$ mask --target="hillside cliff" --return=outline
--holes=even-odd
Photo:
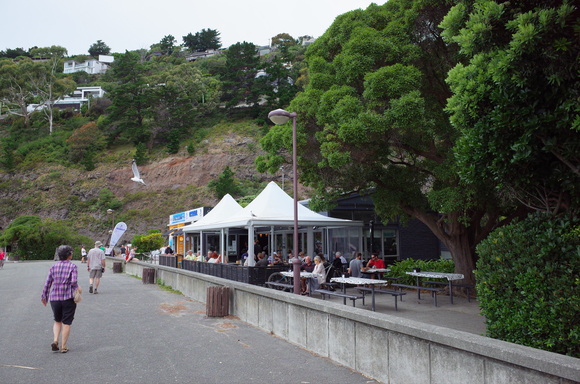
[[[0,226],[4,228],[15,218],[22,215],[34,215],[44,218],[66,220],[77,231],[94,239],[105,240],[113,222],[124,221],[129,227],[124,239],[130,240],[135,234],[142,234],[151,229],[165,230],[171,214],[203,206],[214,206],[218,201],[206,185],[221,174],[226,166],[230,167],[248,195],[255,194],[270,180],[281,182],[282,175],[257,174],[253,160],[261,152],[257,130],[252,128],[242,132],[238,129],[215,134],[198,144],[194,155],[189,155],[184,149],[176,155],[164,156],[158,153],[146,164],[139,167],[145,186],[132,181],[131,160],[134,152],[133,148],[117,148],[103,153],[95,170],[88,172],[81,168],[41,163],[25,171],[19,171],[12,174],[0,173]],[[106,212],[111,205],[115,206],[113,217]],[[288,192],[290,179],[286,174]]]

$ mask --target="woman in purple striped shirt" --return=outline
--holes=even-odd
[[[51,345],[52,351],[59,351],[58,345],[59,337],[62,336],[60,352],[64,353],[68,352],[67,342],[70,332],[70,327],[74,318],[76,307],[74,300],[74,292],[78,286],[78,270],[76,265],[71,262],[73,252],[73,248],[67,245],[62,245],[57,248],[57,254],[59,259],[50,269],[44,287],[41,298],[42,304],[46,306],[49,300],[54,316],[54,322],[53,329],[54,339]]]

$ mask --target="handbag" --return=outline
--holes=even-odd
[[[82,289],[79,285],[75,291],[74,290],[73,296],[74,294],[74,299],[73,299],[75,303],[78,303],[82,301],[82,295],[81,297],[82,291]]]

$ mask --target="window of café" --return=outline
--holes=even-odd
[[[383,230],[383,237],[382,235],[383,243],[383,254],[389,256],[394,256],[398,255],[398,251],[397,232],[396,230]]]
[[[360,242],[360,228],[351,228],[348,227],[344,228],[337,228],[329,229],[328,233],[330,248],[329,252],[331,256],[336,252],[341,252],[347,259],[351,259],[358,250],[359,252]]]

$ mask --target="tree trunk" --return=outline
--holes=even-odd
[[[407,213],[416,218],[428,226],[438,239],[443,242],[450,252],[455,265],[455,273],[460,273],[464,275],[464,283],[469,284],[475,284],[475,276],[473,272],[476,268],[476,255],[475,251],[476,243],[476,238],[475,234],[477,230],[474,225],[467,227],[459,221],[460,216],[457,212],[445,215],[445,219],[423,211],[414,210],[407,207]]]

